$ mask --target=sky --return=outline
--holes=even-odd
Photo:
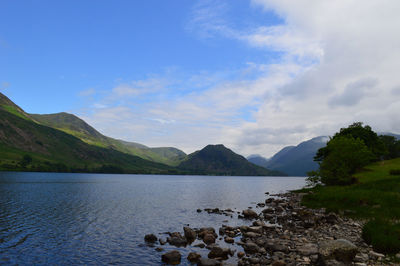
[[[269,157],[287,145],[296,145],[302,141],[321,135],[330,135],[356,121],[361,121],[380,132],[400,133],[400,0],[342,0],[335,1],[325,0],[195,0],[159,0],[133,1],[79,0],[57,1],[48,0],[26,1],[1,0],[0,8],[0,90],[29,113],[53,113],[66,111],[78,116],[107,136],[141,143],[151,147],[172,146],[190,153],[207,145],[220,143],[243,155],[258,154]]]

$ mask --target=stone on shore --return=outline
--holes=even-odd
[[[243,218],[249,219],[253,219],[258,217],[258,214],[254,211],[250,209],[245,209],[247,210],[243,210],[242,215],[245,217]]]
[[[197,234],[194,230],[189,227],[185,227],[183,228],[184,232],[184,236],[185,236],[187,240],[191,241],[196,239],[197,235]]]
[[[146,242],[153,243],[157,241],[157,237],[153,234],[149,234],[145,235],[144,239]]]
[[[181,260],[181,255],[179,251],[174,250],[166,253],[162,255],[162,261],[166,263],[171,265],[175,265],[180,264]]]
[[[231,237],[225,237],[224,240],[226,243],[234,243],[234,239]]]
[[[192,263],[196,263],[200,260],[201,256],[200,254],[194,252],[190,252],[188,255],[187,260]]]
[[[203,238],[203,242],[208,245],[215,243],[216,238],[215,238],[213,234],[206,234]]]
[[[326,264],[329,260],[334,260],[346,263],[351,263],[358,251],[358,248],[354,244],[349,241],[345,239],[339,239],[337,240],[333,240],[327,241],[320,243],[319,248],[319,256],[321,261]]]
[[[199,262],[196,264],[199,266],[220,266],[223,264],[219,261],[214,259],[202,258],[201,258]]]
[[[243,244],[243,247],[246,253],[251,254],[257,253],[259,251],[259,247],[254,243],[250,242]]]
[[[230,255],[230,250],[225,248],[222,248],[218,246],[214,246],[211,250],[208,255],[208,258],[213,259],[227,260],[228,258],[229,253]]]

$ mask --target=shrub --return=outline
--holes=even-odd
[[[388,221],[376,219],[377,220],[372,220],[365,224],[362,231],[362,236],[365,241],[369,244],[373,246],[374,250],[384,253],[394,254],[400,251],[400,224],[394,224]]]

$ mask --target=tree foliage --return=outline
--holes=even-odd
[[[352,183],[355,181],[352,176],[355,172],[373,161],[381,159],[388,153],[384,142],[368,125],[364,126],[361,122],[356,122],[346,128],[342,128],[330,139],[325,147],[319,149],[314,159],[315,161],[319,162],[319,170],[310,175],[309,180],[315,183],[319,181],[327,185],[344,185]],[[319,179],[315,178],[319,175]]]
[[[330,140],[327,145],[330,152],[329,153],[320,164],[320,168],[319,172],[321,177],[321,182],[327,185],[346,185],[354,182],[352,175],[358,170],[372,161],[375,155],[364,143],[364,141],[358,138],[356,139],[351,136],[339,136]]]
[[[363,126],[363,122],[356,122],[346,128],[341,128],[340,131],[335,134],[331,139],[332,140],[339,137],[352,137],[355,139],[359,139],[363,141],[370,151],[374,154],[375,160],[378,160],[384,156],[386,152],[385,145],[375,132],[371,128],[371,127],[367,125]],[[326,147],[319,149],[314,159],[316,162],[321,162],[328,156],[331,151],[327,144]]]

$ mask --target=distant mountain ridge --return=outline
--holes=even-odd
[[[289,146],[285,147],[278,152],[272,157],[260,166],[262,166],[272,170],[280,171],[290,176],[306,176],[307,172],[318,169],[318,165],[313,159],[318,149],[324,147],[329,139],[329,137],[325,136],[320,136],[314,138],[307,141],[302,142],[296,146]],[[257,162],[262,160],[258,158],[256,161],[254,158],[250,158],[249,161]]]
[[[318,169],[318,163],[314,161],[314,157],[319,149],[325,146],[327,141],[329,141],[329,137],[325,136],[319,136],[303,142],[296,146],[289,146],[285,147],[278,152],[272,157],[267,159],[259,155],[248,156],[247,160],[257,165],[273,170],[281,171],[291,176],[306,176],[307,172]],[[400,135],[398,134],[387,132],[381,132],[377,135],[387,135],[392,136],[399,140],[400,140]]]
[[[249,162],[242,156],[235,153],[221,144],[217,145],[208,145],[204,148],[191,154],[189,154],[187,158],[179,164],[178,168],[200,174],[228,175],[241,176],[251,175],[268,176],[275,175],[279,176],[283,175],[281,172],[268,170],[268,169],[258,166]]]

